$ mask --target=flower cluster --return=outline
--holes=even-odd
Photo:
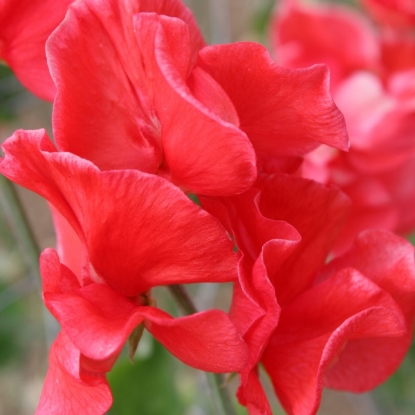
[[[340,189],[299,176],[303,160],[323,144],[342,155],[349,145],[344,118],[331,97],[328,68],[322,64],[300,69],[286,69],[277,65],[263,46],[251,42],[207,46],[192,15],[180,0],[83,0],[69,1],[35,0],[18,3],[4,0],[0,9],[0,55],[30,90],[53,103],[53,144],[44,130],[18,131],[4,143],[0,172],[11,180],[43,196],[51,205],[58,241],[58,250],[46,249],[40,259],[44,302],[63,328],[50,351],[49,368],[36,414],[101,415],[111,406],[112,397],[105,375],[110,371],[127,340],[135,347],[144,328],[184,363],[203,370],[220,373],[237,372],[241,378],[237,398],[253,414],[272,414],[260,380],[258,366],[262,363],[286,412],[293,415],[309,415],[317,413],[323,386],[360,392],[374,388],[396,370],[410,346],[415,316],[415,275],[414,248],[405,240],[382,229],[362,232],[347,252],[328,261],[353,205]],[[230,313],[212,309],[176,319],[157,307],[151,293],[153,287],[202,282],[233,282],[234,288]],[[54,11],[39,20],[45,6]],[[199,206],[187,196],[197,195]],[[396,152],[400,161],[407,151]]]
[[[415,28],[414,10],[409,1],[361,0],[361,6],[367,6],[368,15],[346,6],[321,4],[306,5],[299,1],[283,1],[276,11],[271,33],[279,63],[285,67],[298,68],[322,62],[330,67],[333,98],[345,117],[351,144],[348,154],[323,147],[308,156],[302,173],[307,177],[339,186],[353,200],[351,216],[337,243],[337,251],[341,252],[348,248],[358,232],[370,227],[381,228],[404,234],[415,230],[415,210],[409,207],[415,204]]]

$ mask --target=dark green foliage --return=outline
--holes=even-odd
[[[10,68],[0,63],[0,121],[8,121],[12,119],[16,116],[17,108],[20,102],[19,96],[24,92],[24,88],[15,77],[11,71]]]
[[[0,366],[3,366],[13,360],[21,358],[21,349],[20,345],[18,331],[24,317],[22,314],[22,308],[20,302],[15,302],[6,308],[0,311]],[[8,287],[3,284],[0,284],[0,293]]]
[[[414,413],[415,403],[415,344],[413,344],[411,349],[398,371],[391,377],[385,383],[375,390],[374,395],[381,415],[411,415]]]
[[[174,375],[176,362],[172,356],[158,342],[154,341],[153,349],[151,355],[146,358],[137,358],[134,365],[126,358],[120,359],[109,375],[109,380],[114,398],[114,403],[109,414],[120,415],[184,415],[186,407],[175,386]]]

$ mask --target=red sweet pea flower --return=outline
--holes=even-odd
[[[357,73],[346,80],[336,89],[335,100],[345,113],[352,145],[349,155],[332,153],[322,168],[328,172],[325,180],[340,185],[353,201],[352,215],[338,242],[338,249],[342,250],[349,246],[355,235],[365,228],[378,227],[402,233],[410,232],[415,226],[413,212],[409,208],[415,197],[415,183],[412,172],[415,154],[415,142],[412,137],[415,126],[415,88],[413,70],[392,75],[386,88],[376,76],[366,73]],[[314,164],[312,160],[307,167]],[[309,176],[314,177],[312,172]]]
[[[237,279],[236,268],[237,258],[233,251],[233,244],[219,223],[187,198],[182,191],[162,178],[135,170],[111,171],[100,171],[91,163],[69,153],[57,152],[43,130],[33,131],[18,131],[2,146],[6,154],[0,165],[0,170],[5,176],[23,186],[42,195],[64,216],[86,248],[87,254],[97,280],[101,282],[105,274],[105,282],[124,295],[137,296],[153,286],[197,281],[231,281]],[[212,251],[211,242],[216,246]]]
[[[75,347],[68,337],[65,332],[61,331],[51,348],[49,355],[49,369],[45,381],[43,390],[37,410],[35,415],[47,415],[55,413],[96,415],[105,413],[110,407],[112,402],[112,398],[109,386],[103,374],[99,373],[89,373],[82,367],[80,363],[82,359],[80,352]],[[66,402],[66,407],[63,408],[62,402]]]
[[[347,7],[338,5],[304,5],[298,0],[284,0],[277,9],[272,22],[270,35],[278,62],[283,66],[289,68],[303,68],[319,63],[324,63],[330,67],[330,83],[332,87],[356,70],[377,70],[379,65],[380,49],[376,37],[374,29],[364,17]]]
[[[61,150],[69,151],[92,161],[102,169],[133,168],[164,176],[186,190],[201,194],[224,196],[241,193],[251,186],[256,177],[256,155],[261,162],[271,147],[273,156],[295,156],[302,155],[322,142],[343,149],[348,145],[342,116],[332,102],[328,89],[328,74],[324,68],[317,67],[304,71],[287,71],[274,65],[263,47],[251,43],[203,48],[204,42],[190,12],[178,0],[150,2],[138,0],[86,0],[72,5],[64,21],[50,39],[47,47],[51,71],[58,89],[53,119],[56,142]]]
[[[269,180],[258,182],[259,187],[236,197],[217,200],[202,198],[203,206],[220,218],[235,238],[238,248],[243,254],[240,264],[238,281],[235,285],[231,315],[250,349],[250,361],[241,373],[241,386],[238,393],[239,401],[248,407],[251,413],[271,414],[271,410],[259,380],[256,367],[262,356],[273,333],[277,329],[282,306],[311,285],[315,274],[325,259],[348,207],[348,201],[339,190],[326,188],[313,182],[294,178],[284,175],[278,175]],[[312,252],[306,248],[311,242],[315,248]],[[274,281],[276,275],[286,276],[279,281]],[[291,225],[293,218],[300,233]]]
[[[415,7],[412,0],[360,0],[363,4],[372,15],[382,24],[400,29],[405,28],[415,28]]]
[[[326,66],[320,65],[297,71],[285,69],[275,64],[264,47],[254,43],[238,43],[227,45],[220,45],[203,48],[199,54],[198,64],[216,80],[227,93],[235,107],[240,120],[240,127],[249,137],[255,149],[260,168],[271,163],[276,163],[282,156],[302,156],[322,143],[344,150],[348,150],[348,139],[342,115],[333,103],[329,90],[329,76]]]
[[[0,0],[0,60],[4,60],[11,68],[22,83],[26,87],[33,93],[43,99],[53,101],[56,89],[49,73],[46,60],[45,47],[47,38],[63,19],[69,5],[74,0]]]
[[[302,238],[288,222],[271,220],[263,216],[259,209],[260,195],[258,189],[253,188],[244,194],[230,198],[215,199],[203,197],[201,200],[205,208],[219,218],[235,238],[238,248],[242,255],[239,265],[239,280],[234,285],[233,301],[230,314],[243,338],[249,346],[250,354],[249,362],[241,372],[241,387],[238,393],[238,397],[241,403],[252,409],[256,408],[261,414],[267,414],[271,412],[264,392],[257,376],[256,367],[263,353],[271,335],[277,326],[281,309],[275,296],[275,290],[268,276],[274,269],[278,269],[283,261],[291,255]]]
[[[52,348],[49,369],[38,408],[37,414],[47,414],[53,409],[58,409],[66,414],[77,414],[81,413],[102,414],[110,407],[112,399],[104,374],[110,370],[128,337],[136,326],[142,324],[167,348],[177,357],[188,364],[201,369],[216,372],[240,370],[246,359],[245,344],[240,340],[235,327],[225,313],[217,310],[211,310],[186,317],[175,319],[158,309],[122,296],[104,284],[91,283],[82,287],[73,273],[59,262],[57,254],[52,250],[47,250],[42,254],[41,263],[44,301],[51,312],[59,321],[63,330]]]
[[[183,188],[206,193],[233,194],[249,188],[256,176],[255,156],[248,138],[237,126],[238,118],[229,99],[217,83],[202,71],[193,68],[198,52],[205,44],[192,15],[181,1],[103,0],[89,0],[72,4],[63,23],[50,39],[47,47],[51,71],[58,89],[53,115],[54,133],[59,148],[90,160],[102,169],[132,168],[168,177]],[[188,82],[199,92],[195,94],[189,89]]]
[[[153,286],[197,282],[236,280],[238,255],[233,252],[233,243],[219,222],[187,198],[182,191],[162,178],[135,170],[113,171],[100,171],[91,163],[69,153],[57,152],[44,131],[25,132],[20,130],[2,146],[6,155],[0,164],[0,171],[7,177],[45,197],[72,228],[83,247],[85,254],[83,266],[69,262],[78,271],[77,275],[60,263],[57,254],[51,250],[44,252],[42,259],[43,294],[46,305],[60,322],[64,331],[52,349],[50,370],[38,412],[43,413],[58,407],[67,414],[79,414],[88,397],[92,396],[88,413],[101,414],[110,404],[110,395],[103,376],[111,367],[134,328],[143,323],[152,334],[174,354],[188,364],[204,370],[223,372],[241,370],[247,359],[246,347],[228,316],[220,311],[212,310],[176,320],[160,310],[148,305],[149,292]],[[105,396],[98,406],[94,399],[99,396]],[[61,352],[71,357],[68,362],[61,356]]]
[[[366,392],[384,381],[398,368],[411,344],[415,311],[414,303],[415,285],[414,248],[407,242],[389,233],[372,231],[361,235],[353,248],[343,259],[336,260],[320,271],[327,279],[320,283],[321,275],[315,279],[314,286],[305,291],[282,308],[279,324],[270,341],[262,359],[265,368],[270,376],[279,399],[289,414],[315,414],[318,409],[323,386],[356,392]]]
[[[355,10],[344,6],[332,4],[324,4],[304,5],[301,0],[284,0],[276,10],[272,21],[270,34],[277,60],[283,66],[289,68],[302,68],[318,63],[324,63],[329,66],[331,75],[330,85],[335,88],[339,83],[356,71],[369,71],[374,72],[384,80],[396,72],[411,69],[415,66],[415,39],[413,34],[374,26],[368,18]]]
[[[369,390],[385,380],[398,367],[410,345],[415,314],[415,277],[414,248],[404,240],[385,232],[368,232],[362,235],[348,254],[325,265],[326,258],[345,219],[349,203],[340,191],[304,179],[280,175],[260,179],[256,185],[258,189],[237,197],[223,199],[220,204],[204,198],[203,205],[218,215],[231,231],[244,255],[239,280],[235,288],[231,315],[251,351],[251,360],[241,373],[241,387],[238,394],[241,402],[246,405],[252,414],[272,414],[260,383],[256,367],[261,361],[270,376],[279,399],[288,413],[295,415],[311,415],[317,412],[323,386],[360,392]],[[378,344],[377,354],[373,353],[374,344]],[[301,242],[294,228],[287,224],[292,224],[301,236]]]
[[[402,233],[408,232],[415,228],[415,217],[408,208],[415,200],[415,182],[411,167],[415,156],[415,143],[413,136],[415,125],[415,97],[414,70],[415,42],[408,37],[381,35],[356,12],[344,11],[344,7],[335,6],[303,7],[294,2],[285,2],[281,12],[277,13],[273,28],[273,35],[278,54],[284,64],[295,67],[321,61],[328,64],[335,77],[332,86],[334,100],[345,117],[351,144],[351,151],[347,154],[322,148],[307,156],[303,169],[303,176],[340,186],[353,201],[352,210],[348,225],[344,227],[335,249],[340,252],[348,248],[358,233],[367,228],[381,228]],[[327,41],[320,43],[320,34],[313,32],[312,27],[320,27]],[[352,28],[354,36],[342,36]],[[295,59],[291,59],[290,49],[296,51]],[[351,52],[344,55],[343,50]]]
[[[348,78],[336,89],[335,98],[342,109],[348,122],[348,129],[352,144],[351,152],[347,156],[347,164],[351,174],[357,174],[378,173],[397,168],[407,161],[414,158],[415,152],[415,143],[412,132],[415,127],[415,90],[414,71],[397,74],[389,78],[388,84],[385,88],[377,77],[365,72],[359,72]],[[346,176],[343,182],[347,184]]]

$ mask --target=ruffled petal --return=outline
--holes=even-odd
[[[382,288],[391,294],[394,299],[400,306],[404,313],[410,328],[415,317],[415,263],[414,256],[415,248],[409,242],[402,238],[389,232],[380,230],[376,231],[372,230],[363,232],[357,237],[355,242],[351,249],[344,255],[331,261],[321,272],[319,279],[325,279],[332,273],[343,267],[348,266],[355,268]]]
[[[132,332],[140,323],[145,322],[147,328],[168,350],[185,363],[202,370],[217,372],[229,372],[241,370],[248,358],[248,351],[235,326],[225,312],[217,310],[211,310],[176,319],[157,308],[139,305],[115,292],[106,285],[93,283],[82,288],[74,283],[76,277],[65,266],[61,264],[55,251],[47,250],[41,256],[41,271],[44,284],[44,300],[48,308],[58,320],[72,342],[88,360],[88,368],[101,368],[100,362],[112,362],[120,353],[124,344]]]
[[[135,40],[132,27],[132,14],[126,7],[129,2],[119,2],[119,10],[111,10],[112,1],[97,2],[92,1],[76,2],[70,9],[64,21],[48,41],[47,50],[51,72],[57,87],[57,94],[54,107],[53,118],[54,136],[60,150],[71,152],[91,161],[101,169],[135,168],[147,172],[155,173],[161,163],[162,157],[159,128],[154,107],[148,94],[145,74],[139,48]]]
[[[379,78],[372,74],[365,72],[356,72],[340,85],[337,89],[335,95],[336,102],[344,114],[348,127],[351,143],[351,150],[347,156],[347,162],[354,171],[367,174],[380,172],[398,167],[407,160],[414,158],[415,148],[412,137],[415,126],[414,105],[410,103],[410,91],[407,99],[397,96],[402,90],[402,80],[406,85],[404,94],[409,88],[409,80],[413,75],[401,80],[396,76],[395,93],[385,88]]]
[[[152,87],[143,57],[135,38],[133,26],[133,14],[141,12],[151,12],[178,17],[186,23],[189,32],[190,54],[189,60],[194,62],[199,49],[204,46],[204,41],[190,10],[179,0],[125,0],[121,1],[109,0],[90,0],[75,3],[71,8],[63,23],[50,39],[47,46],[50,68],[58,91],[54,109],[53,119],[55,138],[60,149],[72,152],[93,162],[102,169],[133,168],[148,172],[155,173],[162,162],[163,156],[161,146],[160,127],[152,100],[153,96]]]
[[[63,19],[68,7],[73,0],[1,0],[0,5],[0,58],[6,61],[22,84],[33,93],[43,99],[53,102],[56,91],[55,85],[50,75],[46,60],[45,47],[47,38]]]
[[[205,198],[201,198],[202,205],[210,212],[218,216],[221,220],[230,230],[236,241],[238,249],[243,253],[239,266],[239,280],[235,283],[230,314],[249,348],[250,352],[249,364],[240,372],[241,384],[238,393],[238,397],[241,403],[248,407],[251,413],[271,414],[270,407],[258,378],[256,368],[271,335],[277,326],[280,313],[280,307],[275,296],[275,290],[269,279],[269,275],[273,275],[287,257],[293,252],[300,242],[300,235],[291,225],[283,221],[273,220],[263,216],[259,206],[261,195],[258,189],[252,189],[241,195],[230,198],[224,198],[220,201]]]
[[[379,64],[380,50],[376,35],[369,22],[364,19],[360,14],[344,6],[335,5],[303,6],[298,1],[284,0],[276,11],[271,30],[271,34],[279,64],[289,68],[302,68],[310,66],[316,63],[325,63],[330,69],[332,85],[336,85],[356,69],[377,69]]]
[[[80,364],[81,357],[79,350],[78,351],[63,330],[52,345],[49,357],[49,367],[38,406],[35,415],[48,415],[52,414],[67,415],[77,415],[81,414],[90,415],[103,415],[110,407],[112,403],[112,398],[108,383],[105,378],[104,374],[90,374],[83,376]]]
[[[181,186],[196,193],[208,195],[225,196],[241,193],[252,185],[256,177],[256,160],[252,146],[245,134],[231,122],[237,122],[232,104],[219,85],[199,70],[190,78],[188,83],[211,109],[213,100],[217,100],[217,109],[211,110],[196,99],[187,85],[188,67],[184,63],[189,61],[188,41],[188,31],[185,25],[179,20],[162,16],[141,13],[135,16],[135,27],[138,41],[148,67],[148,71],[152,73],[154,99],[161,125],[163,148],[168,170],[172,180]]]
[[[146,328],[174,355],[188,365],[207,371],[222,373],[239,371],[245,366],[248,359],[248,350],[245,343],[240,336],[234,324],[226,313],[219,310],[211,310],[175,319],[158,309],[148,307],[145,314],[146,320]]]
[[[350,203],[348,199],[338,188],[322,185],[313,181],[286,175],[276,175],[262,178],[257,185],[261,190],[261,198],[258,206],[264,216],[273,220],[284,220],[296,228],[301,236],[301,242],[293,254],[289,256],[279,268],[275,268],[270,277],[275,289],[279,304],[283,305],[312,285],[316,274],[324,264],[349,211]]]
[[[43,296],[45,304],[60,323],[63,329],[79,351],[88,358],[99,361],[106,360],[119,354],[125,342],[131,333],[144,319],[138,307],[130,300],[112,290],[106,285],[93,283],[82,288],[79,284],[75,285],[76,277],[70,270],[60,263],[56,252],[50,249],[43,252],[41,258],[41,272],[43,284]]]
[[[117,291],[126,296],[136,296],[154,286],[193,282],[236,281],[238,255],[233,252],[233,244],[225,230],[215,218],[204,211],[190,200],[181,190],[162,178],[135,170],[111,171],[100,172],[93,164],[68,153],[56,152],[44,131],[31,132],[18,132],[2,146],[6,154],[0,165],[0,171],[7,177],[45,197],[67,219],[87,248],[89,260],[93,268],[92,273],[99,282],[102,278]]]
[[[52,74],[58,89],[53,117],[56,142],[61,150],[69,151],[92,161],[101,169],[135,168],[142,171],[164,175],[186,189],[205,194],[234,194],[245,190],[256,178],[255,156],[246,135],[230,122],[234,117],[219,118],[224,110],[234,112],[225,93],[212,81],[201,85],[213,91],[209,94],[219,99],[218,110],[210,111],[192,95],[186,83],[199,48],[203,46],[203,40],[189,11],[181,2],[126,0],[122,2],[90,0],[73,4],[63,23],[48,42],[48,53]]]
[[[264,47],[254,43],[236,43],[228,45],[218,45],[205,48],[200,52],[198,64],[206,71],[223,87],[235,106],[240,120],[240,128],[247,134],[255,149],[259,160],[275,157],[301,155],[317,147],[320,142],[344,150],[348,150],[348,139],[343,116],[334,104],[329,91],[329,75],[326,67],[322,65],[300,70],[285,69],[275,64]]]
[[[397,361],[402,359],[374,353],[372,347],[374,339],[381,344],[397,338],[407,347],[407,331],[404,317],[398,305],[388,293],[353,269],[347,268],[341,270],[322,283],[302,294],[283,310],[278,328],[274,334],[263,357],[263,363],[272,380],[276,393],[287,412],[291,415],[309,415],[317,413],[326,372],[331,373],[344,356],[349,356],[348,363],[352,363],[353,370],[336,374],[340,376],[349,376],[349,389],[362,391],[368,390],[386,379],[396,368]],[[356,341],[362,345],[367,339],[366,353],[362,355],[355,353],[351,359],[350,354],[360,349],[353,346]],[[373,356],[370,362],[363,360],[369,353],[368,347]],[[381,351],[388,350],[382,347]]]

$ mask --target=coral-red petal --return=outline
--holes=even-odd
[[[389,294],[351,268],[347,268],[340,271],[321,284],[305,292],[283,310],[279,325],[263,357],[263,363],[272,380],[275,390],[287,412],[291,415],[311,415],[317,412],[322,390],[325,371],[342,359],[343,353],[348,353],[348,342],[353,345],[357,338],[361,342],[375,337],[380,342],[398,337],[407,344],[407,330],[401,310]],[[365,386],[360,391],[369,389],[386,378],[396,366],[395,358],[385,361],[388,356],[375,354],[377,366],[372,366],[370,371],[366,366],[362,371],[358,370],[360,379],[358,383]],[[361,362],[360,357],[357,353],[354,358]],[[371,347],[370,341],[365,347]],[[359,366],[355,365],[356,371]]]
[[[269,157],[301,155],[313,149],[321,142],[344,150],[348,150],[348,139],[343,116],[334,104],[329,91],[329,76],[327,68],[323,65],[299,70],[285,69],[275,64],[264,47],[254,43],[236,43],[229,45],[218,45],[205,48],[200,52],[198,64],[206,71],[223,87],[235,106],[240,120],[240,127],[249,137],[257,153],[259,160]]]
[[[235,119],[234,110],[224,92],[219,92],[220,86],[213,80],[200,79],[200,72],[192,76],[196,79],[199,87],[208,88],[203,95],[213,94],[218,102],[218,110],[213,111],[196,99],[187,84],[186,59],[188,63],[190,54],[186,47],[189,43],[188,31],[184,23],[176,19],[141,13],[135,16],[135,26],[137,37],[149,71],[154,78],[153,89],[155,104],[161,125],[163,149],[169,171],[174,182],[196,193],[208,195],[227,196],[241,193],[252,185],[256,177],[256,160],[254,151],[250,142],[242,130],[230,122]],[[229,114],[223,119],[218,116],[225,109]],[[176,45],[183,45],[178,50]]]
[[[54,83],[50,75],[46,60],[45,45],[48,37],[63,19],[69,5],[74,0],[1,0],[0,5],[0,58],[6,61],[22,84],[33,93],[43,99],[53,101],[56,90]]]
[[[289,68],[303,68],[318,63],[323,63],[329,65],[333,86],[357,69],[377,69],[380,50],[375,33],[369,22],[359,14],[346,7],[332,4],[331,5],[305,6],[298,1],[284,0],[277,9],[271,30],[271,34],[279,64]]]
[[[39,404],[35,414],[38,415],[77,415],[81,414],[90,415],[102,415],[109,409],[112,403],[112,398],[109,386],[103,374],[94,375],[90,374],[86,377],[81,377],[80,359],[81,357],[79,352],[74,346],[68,337],[65,332],[61,332],[51,348],[49,359],[49,367],[43,388]]]
[[[7,177],[47,198],[72,226],[87,248],[89,260],[98,279],[102,278],[122,295],[134,296],[146,291],[152,286],[194,282],[232,281],[237,279],[237,256],[233,251],[233,244],[225,230],[218,221],[195,204],[178,188],[162,178],[135,170],[111,171],[100,172],[93,164],[68,153],[57,153],[43,131],[29,132],[18,132],[2,146],[6,154],[0,165],[0,171]]]

